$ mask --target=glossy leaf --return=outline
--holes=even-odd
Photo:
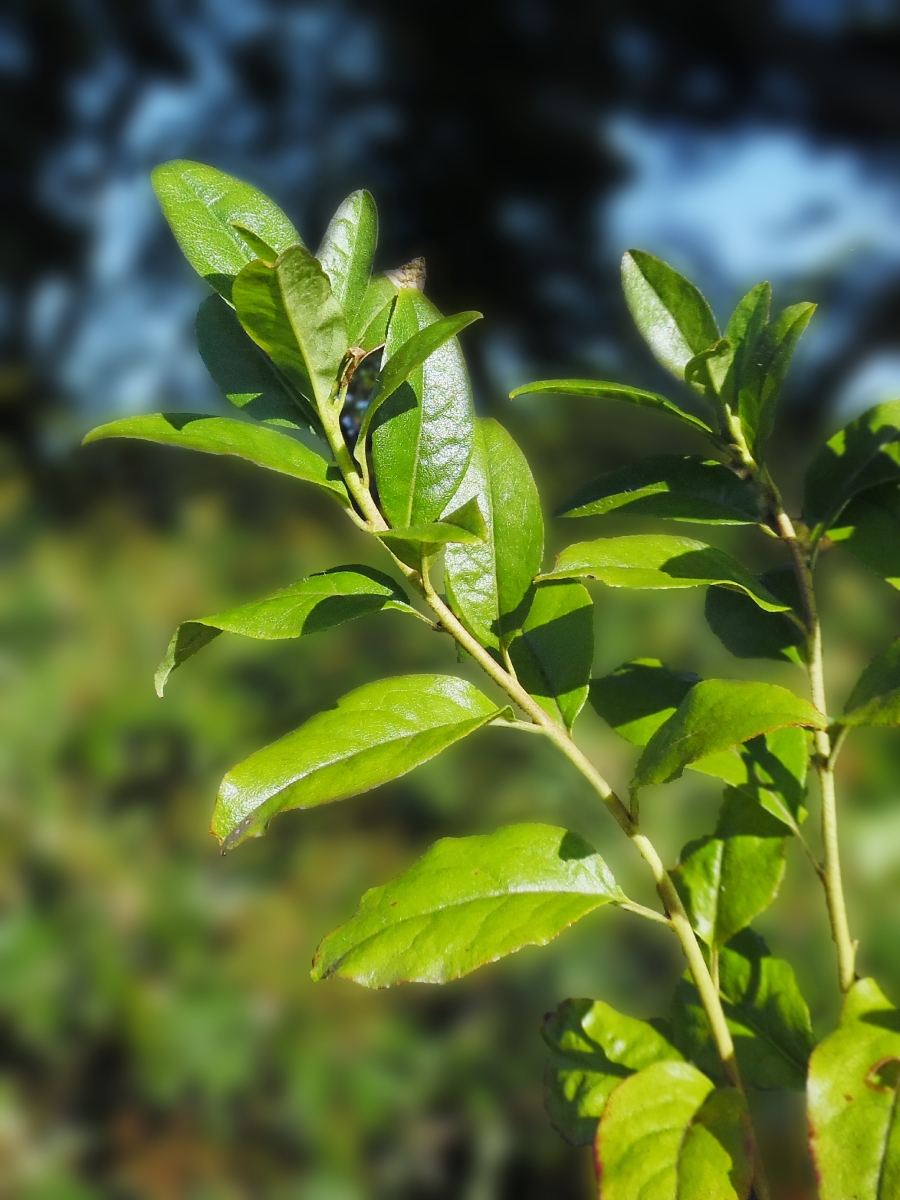
[[[737,411],[739,404],[739,396],[742,389],[754,386],[758,371],[755,354],[759,339],[768,323],[772,292],[770,284],[764,281],[751,289],[736,306],[725,331],[725,337],[733,349],[727,371],[718,389],[721,400],[732,411]]]
[[[900,589],[900,488],[895,481],[861,491],[850,501],[834,525],[827,531],[829,539],[848,551],[864,565],[878,574],[894,587]]]
[[[296,439],[263,426],[204,414],[170,413],[125,418],[94,429],[84,437],[84,444],[115,437],[133,438],[216,454],[236,455],[263,467],[312,483],[332,493],[346,505],[348,501],[345,488],[336,469]]]
[[[256,419],[274,424],[289,425],[320,432],[321,425],[308,400],[294,387],[261,349],[246,334],[234,310],[218,294],[207,298],[199,308],[196,324],[198,349],[211,376],[230,402]]]
[[[398,558],[417,569],[422,565],[422,560],[434,556],[442,546],[450,544],[478,545],[485,543],[488,537],[487,527],[476,500],[474,496],[457,510],[448,514],[440,521],[425,523],[379,533],[378,537]]]
[[[605,904],[625,899],[604,862],[580,835],[547,825],[525,824],[504,827],[492,834],[440,841],[398,879],[364,894],[354,918],[323,941],[315,956],[312,974],[315,980],[338,974],[370,987],[384,987],[407,981],[445,983],[529,945],[544,945],[577,920]]]
[[[754,1156],[752,1130],[744,1099],[734,1088],[715,1089],[708,1078],[687,1062],[658,1062],[623,1080],[609,1096],[598,1129],[594,1148],[601,1200],[746,1200],[750,1193]]]
[[[789,963],[771,956],[760,937],[747,929],[719,952],[719,985],[725,1016],[734,1041],[739,1068],[745,1083],[753,1088],[803,1090],[811,1051],[815,1043],[808,1010]],[[687,972],[676,990],[672,1029],[679,1048],[716,1080],[725,1081],[721,1065],[694,983]]]
[[[691,769],[723,780],[774,817],[796,835],[805,816],[806,779],[809,763],[809,732],[802,727],[787,726],[749,740],[745,744],[704,757],[691,764]]]
[[[619,734],[634,745],[645,746],[656,731],[675,711],[692,687],[700,680],[694,673],[671,670],[655,659],[636,659],[622,665],[606,676],[592,680],[590,686],[590,701],[596,712]]]
[[[472,460],[453,504],[476,496],[489,530],[489,539],[483,546],[449,546],[445,554],[445,585],[452,608],[482,645],[495,649],[509,641],[526,617],[525,603],[543,558],[543,521],[538,493],[526,459],[507,431],[494,420],[480,419],[478,425]]]
[[[841,725],[870,725],[895,726],[900,724],[900,638],[883,653],[875,657],[862,673],[848,700],[840,720]]]
[[[682,1061],[682,1056],[663,1031],[655,1024],[622,1014],[604,1002],[585,999],[568,999],[544,1019],[540,1033],[551,1051],[545,1071],[544,1100],[551,1122],[566,1140],[575,1145],[587,1145],[594,1141],[598,1119],[613,1088],[630,1074],[659,1061]]]
[[[858,980],[846,998],[839,1027],[814,1050],[810,1064],[808,1094],[811,1146],[818,1176],[820,1200],[892,1200],[900,1194],[900,1015],[872,978]]]
[[[798,622],[789,612],[781,613],[765,612],[745,594],[722,588],[711,588],[707,593],[704,612],[709,626],[727,649],[739,658],[766,658],[803,664],[806,653],[806,636]],[[789,564],[768,570],[757,577],[760,584],[789,607],[798,618],[801,611],[801,600],[793,571]]]
[[[257,752],[229,771],[221,783],[211,829],[227,849],[251,836],[260,836],[273,816],[290,808],[307,808],[353,796],[397,778],[501,714],[500,710],[470,683],[456,677],[426,674],[403,676],[368,684],[346,695],[331,708],[312,717],[299,728]]]
[[[900,480],[900,400],[892,400],[869,409],[836,433],[816,455],[806,474],[803,515],[815,541],[835,523],[849,501],[860,491],[885,482]]]
[[[333,295],[343,310],[348,331],[354,328],[368,288],[378,235],[378,222],[376,206],[372,196],[367,190],[357,190],[343,201],[330,222],[316,256],[330,281]]]
[[[571,379],[537,381],[523,386],[509,393],[512,400],[523,394],[552,394],[586,396],[602,399],[618,400],[661,411],[682,421],[706,434],[712,434],[712,428],[703,420],[684,410],[662,395],[620,384],[602,381]]]
[[[392,527],[404,527],[438,520],[448,507],[457,508],[468,496],[453,500],[472,455],[475,416],[467,372],[458,341],[453,336],[427,357],[423,364],[414,367],[376,411],[371,428],[371,456],[381,509]],[[397,295],[384,349],[387,362],[417,333],[441,320],[439,313],[418,290],[406,288]],[[418,346],[425,348],[432,333]],[[360,438],[358,451],[365,449]],[[440,333],[450,326],[439,326]]]
[[[759,506],[752,486],[723,464],[693,456],[660,455],[606,473],[578,491],[556,515],[568,517],[602,515],[613,512],[623,515],[662,517],[685,521],[719,524],[754,524],[760,521]]]
[[[311,576],[265,597],[220,613],[182,623],[176,631],[156,675],[156,691],[161,696],[170,673],[223,631],[263,640],[288,639],[326,630],[372,612],[394,610],[421,616],[409,603],[405,591],[390,577],[365,565],[331,569]]]
[[[716,342],[720,336],[714,316],[706,300],[693,284],[660,259],[643,251],[629,250],[622,258],[622,280],[626,301],[636,325],[658,361],[679,378],[683,378],[686,365],[697,354]]]
[[[730,788],[725,791],[722,808],[714,835],[690,842],[682,850],[679,864],[671,875],[698,936],[711,946],[722,947],[770,905],[776,896],[784,874],[786,846],[784,825],[739,790]]]
[[[752,681],[728,680],[704,680],[690,690],[673,715],[656,732],[647,744],[637,765],[633,782],[634,788],[663,783],[678,778],[687,766],[714,753],[728,749],[774,729],[794,725],[824,728],[827,722],[809,702],[776,685]]]
[[[570,729],[587,699],[593,659],[593,603],[587,590],[576,581],[536,584],[520,633],[509,644],[509,654],[519,682],[553,718]]]
[[[761,461],[773,427],[779,392],[797,344],[817,306],[809,303],[799,303],[784,310],[765,326],[755,344],[752,357],[752,381],[741,387],[739,398],[739,413],[744,433],[754,457]]]
[[[387,275],[383,273],[371,277],[368,283],[354,321],[348,327],[348,339],[351,346],[359,347],[369,352],[385,343],[388,325],[398,291],[397,287]]]
[[[751,596],[760,607],[769,611],[783,611],[787,606],[778,600],[738,562],[723,551],[686,537],[657,534],[644,534],[603,538],[570,546],[559,555],[552,570],[543,575],[542,579],[592,577],[610,586],[643,589],[665,589],[715,585],[737,588]]]
[[[330,282],[316,259],[304,247],[296,246],[283,253],[275,268],[257,260],[245,267],[234,281],[233,300],[240,322],[249,335],[289,377],[292,383],[313,402],[320,416],[335,392],[340,368],[348,347],[347,329],[342,310],[331,292]]]
[[[234,223],[239,223],[279,253],[293,245],[302,244],[299,235],[283,212],[261,192],[225,173],[199,163],[177,160],[157,166],[150,176],[163,213],[186,257],[196,271],[227,299],[231,300],[233,279],[255,256]]]
[[[259,259],[270,265],[274,265],[278,257],[278,251],[252,230],[239,221],[231,221],[231,225],[237,231],[251,253],[251,258]]]

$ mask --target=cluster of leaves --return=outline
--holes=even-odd
[[[569,546],[545,572],[541,504],[526,460],[502,425],[476,417],[457,334],[479,314],[443,318],[423,295],[424,264],[373,273],[377,223],[372,197],[357,191],[341,205],[314,257],[280,209],[254,189],[206,166],[175,161],[153,174],[161,206],[191,264],[216,289],[197,316],[199,349],[214,379],[245,419],[175,414],[123,419],[94,431],[87,440],[125,436],[241,457],[317,486],[382,543],[402,580],[354,564],[309,577],[259,601],[180,625],[156,677],[160,694],[171,671],[224,630],[264,639],[297,638],[382,609],[400,612],[448,631],[506,693],[499,702],[457,675],[411,675],[367,684],[228,771],[219,792],[211,827],[227,850],[264,831],[277,812],[345,799],[397,778],[483,726],[500,725],[545,733],[588,776],[652,866],[639,823],[639,792],[693,769],[726,784],[714,833],[685,846],[675,871],[656,875],[666,912],[656,917],[677,931],[692,967],[677,990],[668,1022],[639,1022],[598,1001],[567,1000],[547,1022],[549,1111],[560,1132],[575,1142],[593,1141],[602,1196],[626,1199],[651,1186],[661,1198],[766,1196],[743,1089],[804,1089],[813,1042],[807,1009],[789,964],[773,957],[749,927],[780,889],[788,837],[802,837],[808,764],[826,776],[851,725],[900,723],[900,648],[896,645],[864,671],[840,718],[830,721],[821,702],[768,683],[698,678],[640,659],[593,680],[592,600],[581,579],[638,590],[707,587],[706,615],[711,629],[734,654],[822,666],[811,574],[819,550],[837,541],[892,583],[900,577],[888,535],[900,519],[900,401],[871,410],[827,442],[808,472],[802,525],[790,522],[765,463],[780,387],[813,305],[796,305],[770,319],[770,288],[761,283],[740,302],[723,334],[698,289],[660,260],[634,250],[622,262],[626,300],[654,355],[707,407],[703,417],[660,395],[606,382],[556,379],[518,389],[623,400],[659,410],[704,435],[721,458],[661,456],[607,474],[577,492],[560,516],[647,515],[705,524],[754,526],[787,544],[792,562],[758,576],[714,545],[671,533],[603,537]],[[366,893],[353,919],[323,940],[313,963],[313,978],[341,975],[376,988],[405,981],[446,982],[526,946],[546,943],[575,921],[608,904],[634,909],[598,853],[576,831],[524,823],[476,837],[441,840],[397,880]],[[872,1170],[851,1176],[858,1196],[892,1195],[897,1040],[893,1011],[870,980],[849,988],[842,1025],[814,1051],[808,1098],[823,1200],[849,1195],[841,1141],[852,1135]],[[610,725],[641,750],[625,808],[575,747],[570,730],[587,700]],[[357,428],[349,390],[363,363],[375,364],[375,383]],[[827,854],[821,872],[834,916],[835,872]],[[444,597],[436,592],[430,575],[442,554]],[[305,434],[324,442],[328,458],[306,444]]]

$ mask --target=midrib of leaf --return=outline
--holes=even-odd
[[[753,1018],[755,1010],[748,1001],[733,1002],[723,996],[722,998],[730,1010],[737,1015],[733,1018],[749,1028],[763,1041],[781,1055],[784,1060],[804,1074],[807,1068],[807,1064],[804,1060],[796,1058],[760,1026]],[[750,1012],[746,1017],[742,1006],[746,1004]]]
[[[292,330],[299,346],[309,378],[310,386],[313,396],[310,401],[316,410],[318,406],[318,398],[316,394],[316,385],[314,377],[319,374],[314,365],[314,359],[311,355],[309,346],[294,322],[293,307],[288,301],[282,281],[281,271],[276,267],[275,276],[280,296]],[[331,397],[326,397],[326,402]]]
[[[195,185],[194,180],[188,176],[186,181],[188,188],[200,204],[211,211],[214,204],[218,204],[226,195],[226,191],[218,191],[212,201],[208,200]],[[218,213],[210,211],[211,213],[227,232],[236,246],[240,249],[245,259],[247,254],[247,247],[237,230],[227,221],[222,219]],[[185,182],[185,175],[180,178]]]

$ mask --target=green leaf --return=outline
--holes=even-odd
[[[219,295],[212,295],[201,304],[197,315],[196,330],[199,351],[210,374],[230,402],[257,420],[309,429],[320,434],[321,425],[307,399],[291,385],[270,359],[247,335],[233,309]]]
[[[637,765],[632,786],[637,788],[667,782],[678,778],[687,766],[714,753],[728,749],[766,732],[785,726],[796,725],[824,728],[828,722],[809,702],[776,685],[752,681],[714,680],[701,681],[690,690],[673,715],[656,732],[647,744]]]
[[[655,659],[636,659],[622,665],[606,676],[590,681],[590,701],[597,713],[619,734],[634,745],[645,746],[656,731],[675,711],[692,687],[699,682],[700,677],[692,673],[671,670]]]
[[[622,279],[626,302],[637,327],[659,362],[679,378],[683,378],[686,365],[697,354],[718,341],[720,334],[713,314],[706,300],[695,286],[663,261],[643,251],[629,250],[622,258]]]
[[[245,225],[238,221],[231,221],[231,225],[239,234],[251,253],[251,258],[256,258],[273,266],[277,260],[279,252]]]
[[[719,407],[719,398],[731,374],[734,360],[735,348],[728,338],[722,338],[693,357],[684,367],[684,379],[686,383]]]
[[[475,445],[467,473],[454,500],[455,505],[476,495],[489,531],[488,542],[479,546],[449,546],[445,554],[445,585],[452,608],[482,645],[495,649],[509,641],[526,617],[525,603],[543,558],[543,522],[539,495],[525,457],[507,431],[494,420],[480,419],[477,423]]]
[[[679,864],[671,874],[696,932],[709,946],[722,946],[766,909],[775,899],[785,871],[786,842],[784,825],[737,789],[727,788],[714,835],[690,842],[684,847]]]
[[[725,336],[734,348],[731,365],[720,390],[721,399],[733,410],[739,406],[740,391],[747,387],[753,387],[757,369],[754,356],[758,341],[769,320],[772,291],[769,282],[763,282],[751,289],[736,306],[725,331]]]
[[[850,726],[867,725],[896,726],[900,723],[900,638],[884,652],[874,658],[861,674],[845,706],[839,723]]]
[[[156,167],[151,175],[153,186],[163,212],[183,252],[196,271],[227,299],[231,299],[233,278],[255,257],[235,223],[239,223],[279,253],[294,245],[302,244],[299,235],[283,212],[259,190],[211,167],[184,160],[175,160]]]
[[[368,288],[378,235],[378,217],[374,199],[368,191],[358,190],[346,198],[336,211],[326,231],[316,256],[330,281],[333,294],[343,310],[348,330],[356,328],[356,322]]]
[[[349,566],[315,574],[265,597],[223,612],[181,623],[176,631],[156,675],[156,693],[161,696],[170,673],[223,631],[263,640],[288,639],[326,630],[372,612],[393,609],[422,617],[409,603],[405,592],[394,580],[381,572],[365,566]]]
[[[541,1034],[551,1052],[545,1071],[544,1100],[551,1122],[566,1140],[575,1145],[585,1145],[593,1142],[599,1118],[611,1091],[625,1077],[658,1061],[682,1061],[682,1055],[657,1025],[622,1014],[604,1002],[585,999],[567,999],[543,1019]]]
[[[570,730],[587,699],[593,659],[593,603],[587,590],[575,581],[539,584],[534,588],[528,611],[519,634],[509,643],[509,654],[519,682],[553,718]]]
[[[394,282],[384,273],[370,277],[355,319],[348,327],[348,338],[350,345],[362,348],[370,352],[385,343],[388,325],[398,291]]]
[[[744,745],[710,755],[691,764],[691,769],[723,780],[785,825],[793,833],[799,833],[799,826],[805,818],[806,779],[809,763],[809,734],[803,727],[786,726],[747,741]]]
[[[628,515],[669,518],[677,520],[718,524],[754,524],[760,521],[759,505],[752,485],[723,464],[693,456],[660,455],[647,458],[638,463],[610,471],[579,490],[556,515],[570,517],[601,515],[613,512]]]
[[[657,534],[645,534],[603,538],[570,546],[558,556],[553,569],[539,577],[543,579],[592,577],[610,586],[644,589],[663,589],[718,585],[741,589],[766,611],[783,611],[788,606],[778,600],[738,562],[723,551],[686,537]]]
[[[893,587],[900,589],[900,488],[894,481],[864,490],[852,499],[837,519],[838,524],[828,529],[828,537],[852,554],[865,566],[874,571]]]
[[[746,595],[722,588],[712,588],[707,593],[704,610],[707,622],[714,633],[731,653],[740,658],[767,658],[801,664],[805,661],[806,637],[797,620],[787,613],[765,612]],[[791,565],[782,565],[765,572],[757,577],[760,584],[797,614],[801,611],[801,599]]]
[[[754,457],[760,462],[772,431],[779,393],[797,343],[815,311],[816,305],[808,303],[799,303],[784,310],[765,326],[757,339],[752,352],[752,376],[747,385],[741,387],[739,397],[739,413],[744,433]]]
[[[589,380],[562,379],[536,382],[522,386],[510,393],[511,400],[525,394],[554,394],[586,396],[602,399],[618,400],[656,409],[676,418],[709,435],[713,432],[710,426],[703,420],[685,411],[662,395],[615,383]]]
[[[815,1043],[807,1006],[788,962],[770,956],[761,937],[746,929],[719,953],[719,984],[726,1020],[734,1042],[739,1069],[746,1084],[754,1088],[804,1090],[809,1057]],[[721,1064],[694,983],[687,972],[677,987],[673,1012],[673,1028],[679,1048],[715,1079],[724,1080]]]
[[[371,456],[381,509],[392,527],[404,527],[438,520],[450,504],[455,508],[468,496],[453,500],[472,455],[475,417],[467,371],[458,341],[452,336],[417,366],[412,366],[405,382],[398,378],[398,386],[377,409],[371,426]],[[388,363],[404,344],[427,327],[441,321],[440,314],[418,290],[409,288],[400,291],[392,313],[385,350]],[[435,334],[429,334],[418,345],[424,348]],[[359,453],[365,450],[363,437],[358,441]],[[439,325],[440,335],[451,325]]]
[[[897,1099],[900,1086],[900,1015],[871,978],[859,980],[847,996],[840,1024],[814,1051],[810,1064],[808,1094],[811,1146],[818,1176],[820,1200],[892,1200],[900,1194],[900,1106]]]
[[[816,455],[806,474],[803,517],[815,542],[835,523],[849,501],[859,492],[879,484],[900,479],[900,400],[892,400],[869,409],[836,433]]]
[[[477,498],[473,497],[457,510],[446,515],[441,521],[425,523],[383,532],[376,535],[394,554],[413,568],[418,569],[424,561],[436,555],[442,546],[450,544],[478,545],[484,543],[489,536],[486,524],[479,508]]]
[[[451,676],[423,674],[403,676],[364,685],[339,700],[332,708],[314,715],[296,730],[250,756],[227,773],[220,787],[211,829],[227,849],[252,836],[260,836],[273,816],[290,808],[307,808],[353,796],[399,777],[504,712],[467,681]]]
[[[312,977],[317,980],[338,974],[370,987],[384,987],[408,981],[445,983],[529,945],[544,945],[577,920],[605,904],[625,900],[604,861],[580,835],[540,823],[508,826],[488,835],[439,840],[418,862],[393,882],[366,892],[353,919],[323,940],[314,959]]]
[[[124,418],[94,429],[84,437],[83,444],[116,437],[134,438],[216,454],[236,455],[263,467],[312,483],[332,493],[345,505],[349,503],[346,492],[337,469],[294,438],[263,426],[204,414],[170,413]]]
[[[599,1124],[595,1146],[597,1172],[602,1200],[739,1200],[749,1197],[753,1171],[753,1136],[745,1101],[735,1088],[715,1089],[708,1078],[687,1062],[657,1062],[622,1081],[611,1093]]]
[[[321,416],[336,390],[339,371],[348,347],[347,332],[342,310],[332,294],[329,280],[316,259],[302,246],[293,246],[281,255],[275,268],[257,260],[244,267],[234,281],[233,300],[240,322],[249,335],[289,377],[292,383],[313,402]]]

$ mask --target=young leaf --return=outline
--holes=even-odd
[[[361,565],[332,569],[311,576],[265,597],[220,613],[184,622],[177,628],[155,678],[157,694],[161,696],[170,673],[223,631],[263,640],[294,638],[326,630],[372,612],[392,609],[422,617],[409,603],[405,592],[393,579],[379,571]]]
[[[657,1025],[619,1013],[605,1002],[586,999],[568,999],[544,1019],[540,1033],[551,1051],[545,1071],[544,1101],[551,1123],[566,1140],[575,1145],[587,1145],[594,1141],[598,1119],[613,1088],[625,1077],[658,1061],[682,1061],[682,1055]]]
[[[818,1176],[820,1200],[890,1200],[900,1194],[900,1015],[871,978],[858,980],[846,998],[839,1027],[814,1050],[810,1064],[808,1095],[811,1146]]]
[[[509,654],[519,682],[553,718],[570,729],[587,699],[593,658],[593,603],[587,590],[576,581],[536,584],[521,631],[509,644]]]
[[[816,455],[806,474],[803,517],[815,542],[835,523],[849,501],[859,492],[884,482],[900,480],[900,400],[892,400],[869,409],[836,433]]]
[[[405,383],[400,363],[390,374],[396,377],[396,388],[377,409],[371,426],[371,454],[381,510],[391,526],[399,528],[438,520],[450,504],[455,508],[462,501],[453,499],[471,458],[475,417],[467,371],[457,339],[451,336],[423,359],[411,353]],[[398,294],[389,326],[385,351],[387,364],[414,335],[442,320],[434,307],[418,290],[406,288]],[[440,340],[458,318],[451,318],[413,345],[425,352],[432,337]],[[357,453],[365,453],[364,437],[359,437]]]
[[[357,190],[347,197],[339,207],[330,222],[316,256],[330,281],[333,294],[343,310],[348,330],[354,329],[369,283],[378,234],[378,222],[376,206],[372,195],[366,190]]]
[[[442,546],[450,544],[478,545],[484,543],[489,536],[486,524],[479,508],[476,498],[472,498],[455,511],[448,514],[440,521],[423,523],[403,528],[386,531],[377,535],[384,544],[400,559],[418,570],[423,560],[435,556]]]
[[[656,1062],[621,1082],[610,1094],[598,1127],[595,1148],[597,1175],[603,1200],[715,1200],[748,1200],[753,1173],[753,1137],[745,1100],[735,1088],[715,1089],[710,1080],[693,1066],[683,1062]]]
[[[663,261],[643,251],[629,250],[622,258],[622,280],[627,304],[635,323],[658,361],[679,378],[683,378],[686,365],[697,354],[716,342],[720,336],[716,321],[706,300],[695,286]]]
[[[764,327],[755,344],[752,354],[752,381],[741,387],[739,395],[739,413],[744,433],[754,457],[760,462],[772,431],[779,393],[797,342],[808,324],[816,308],[815,304],[800,303],[783,310],[773,321]]]
[[[308,429],[321,435],[321,425],[308,400],[292,386],[269,358],[246,334],[234,310],[218,294],[208,297],[199,307],[196,323],[198,349],[211,376],[230,402],[257,420]]]
[[[283,212],[258,190],[212,167],[184,160],[176,160],[157,166],[150,177],[162,210],[185,256],[197,272],[230,302],[233,279],[254,256],[235,223],[242,225],[279,253],[294,245],[302,245],[299,235]]]
[[[883,653],[875,657],[861,674],[845,706],[840,723],[846,725],[872,725],[893,726],[900,725],[900,638]]]
[[[470,683],[456,677],[426,674],[403,676],[368,684],[346,695],[331,708],[310,718],[302,726],[244,760],[225,775],[220,787],[211,828],[227,850],[250,836],[260,836],[273,816],[290,808],[307,808],[353,796],[397,778],[500,715],[501,711]]]
[[[332,493],[346,506],[349,502],[338,472],[317,454],[294,438],[263,426],[203,414],[170,413],[125,418],[94,429],[83,438],[83,444],[115,437],[134,438],[216,454],[236,455],[263,467],[312,483]]]
[[[805,660],[807,638],[797,621],[787,613],[765,612],[744,594],[722,588],[711,588],[707,593],[704,612],[710,628],[730,652],[739,658],[769,658],[801,665]],[[801,599],[791,565],[782,565],[765,572],[757,577],[760,584],[797,614],[801,612]]]
[[[746,1085],[762,1089],[782,1088],[800,1091],[805,1087],[808,1059],[815,1043],[808,1010],[789,963],[770,956],[761,938],[750,930],[745,930],[719,952],[719,984],[726,1020],[733,1037],[739,1068]],[[678,1047],[714,1079],[724,1079],[721,1065],[697,991],[687,972],[676,990],[673,1014],[673,1030]]]
[[[337,974],[373,988],[408,982],[445,983],[529,945],[544,945],[573,923],[603,905],[625,899],[603,860],[580,835],[547,825],[525,824],[505,827],[489,835],[439,840],[418,862],[391,883],[366,892],[352,921],[325,938],[315,955],[311,977],[318,980]]]
[[[679,865],[671,874],[696,932],[710,946],[721,947],[770,905],[776,896],[784,874],[786,846],[784,825],[737,789],[727,788],[714,835],[690,842],[683,849]]]
[[[390,318],[398,291],[396,286],[386,273],[370,277],[354,321],[348,325],[348,339],[351,346],[357,346],[369,352],[385,343]]]
[[[278,252],[261,237],[239,221],[231,221],[231,225],[239,234],[251,253],[251,258],[255,258],[265,262],[270,265],[274,265],[278,257]]]
[[[714,585],[736,588],[746,593],[762,608],[772,612],[785,610],[788,606],[778,600],[738,562],[723,551],[686,537],[655,534],[610,537],[572,545],[559,555],[553,569],[539,578],[544,579],[589,577],[597,579],[610,586],[643,589],[664,589]]]
[[[828,537],[852,554],[865,566],[874,571],[893,587],[900,589],[900,488],[895,481],[867,489],[855,496],[844,509],[836,525],[828,529]]]
[[[770,284],[764,281],[751,289],[736,306],[725,331],[725,337],[734,348],[731,364],[720,390],[721,398],[733,411],[737,409],[739,396],[742,389],[753,385],[756,369],[754,355],[760,336],[768,323],[772,292]]]
[[[636,659],[617,668],[609,675],[590,681],[590,701],[596,712],[619,734],[634,745],[645,746],[656,731],[675,711],[692,687],[699,682],[700,677],[688,672],[673,671],[654,659]]]
[[[479,546],[449,546],[445,554],[445,586],[454,611],[483,645],[495,649],[508,642],[525,618],[524,604],[543,557],[543,522],[538,492],[524,456],[507,431],[494,420],[481,419],[477,423],[476,438],[471,462],[453,504],[476,497],[490,533],[487,542]]]
[[[589,380],[563,379],[536,382],[522,386],[510,393],[510,400],[525,394],[552,394],[586,396],[602,399],[618,400],[656,409],[674,417],[708,435],[713,432],[709,424],[682,409],[664,396],[617,383]]]
[[[677,520],[718,524],[754,524],[760,521],[759,505],[753,487],[725,465],[693,456],[660,455],[647,458],[638,463],[608,472],[579,490],[556,515],[568,517],[602,515],[612,512],[628,515],[663,517]]]
[[[723,338],[694,356],[684,367],[684,382],[703,395],[718,407],[720,396],[731,374],[734,360],[735,348],[728,338]]]
[[[331,292],[330,282],[316,259],[302,246],[293,246],[281,255],[276,266],[272,267],[261,261],[255,261],[244,267],[233,283],[233,300],[240,322],[249,335],[289,377],[298,389],[312,401],[319,414],[323,413],[336,390],[339,371],[348,347],[347,330],[342,310]]]
[[[803,806],[806,794],[805,782],[809,763],[809,733],[802,727],[786,726],[750,740],[741,746],[707,756],[691,764],[691,769],[723,780],[774,817],[796,835],[807,813]]]
[[[656,732],[647,744],[637,765],[632,787],[640,787],[667,782],[679,778],[686,766],[714,753],[728,749],[766,732],[785,726],[796,725],[824,728],[828,722],[809,702],[798,697],[783,687],[754,681],[726,680],[704,680],[690,690],[673,715]]]

